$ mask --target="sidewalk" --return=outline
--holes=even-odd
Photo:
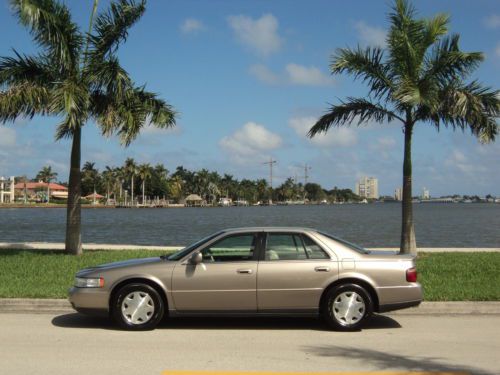
[[[478,315],[500,315],[500,301],[454,301],[452,302],[423,302],[420,306],[412,308],[386,313],[389,315]],[[66,299],[15,299],[5,298],[0,300],[0,313],[29,313],[52,314],[62,314],[75,312]]]
[[[160,246],[120,244],[107,244],[83,243],[83,250],[153,250],[166,251],[168,252],[180,250],[184,246]],[[64,243],[36,242],[24,242],[18,243],[0,242],[0,250],[12,249],[33,250],[64,250],[65,246]],[[418,248],[418,252],[490,252],[500,252],[500,248],[448,248],[434,247],[432,248]],[[400,248],[386,247],[380,248],[371,248],[371,250],[398,252]]]

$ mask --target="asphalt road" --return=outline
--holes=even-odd
[[[59,315],[39,314],[16,314],[0,313],[0,374],[93,374],[161,374],[168,370],[282,371],[286,372],[317,371],[439,371],[444,372],[463,371],[473,374],[500,374],[500,315],[413,316],[409,315],[377,316],[363,331],[351,333],[332,332],[325,330],[321,322],[313,319],[214,319],[198,318],[166,321],[159,329],[147,332],[126,332],[117,330],[106,320],[85,317],[75,313]]]

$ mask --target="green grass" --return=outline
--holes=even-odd
[[[0,250],[0,298],[66,298],[68,290],[73,284],[75,274],[78,270],[88,267],[106,263],[134,258],[140,258],[164,255],[165,251],[136,250],[104,251],[85,251],[83,255],[79,257],[68,255],[61,251],[17,250]]]
[[[133,258],[158,256],[166,253],[163,251],[138,250],[134,251],[86,251],[83,256],[78,257],[67,255],[60,251],[8,250],[0,250],[0,298],[66,298],[68,289],[72,286],[75,273],[80,269],[100,264]],[[418,256],[417,265],[420,280],[424,289],[424,299],[428,301],[458,301],[462,300],[477,301],[500,300],[500,253],[425,253]]]
[[[500,252],[493,253],[423,253],[418,256],[417,263],[418,279],[424,290],[424,299],[428,301],[500,301]]]

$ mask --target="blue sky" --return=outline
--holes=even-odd
[[[171,130],[147,129],[129,148],[123,148],[116,138],[102,138],[93,123],[86,124],[83,132],[82,161],[93,161],[101,169],[108,165],[121,165],[126,157],[134,157],[138,162],[163,163],[172,172],[178,164],[191,169],[205,168],[230,173],[239,178],[268,178],[268,168],[262,163],[272,156],[276,161],[274,185],[289,177],[303,178],[303,164],[311,165],[310,181],[321,183],[325,188],[340,187],[354,188],[355,182],[362,175],[378,177],[380,193],[390,195],[401,185],[403,134],[398,124],[343,128],[313,140],[305,139],[305,132],[331,103],[347,96],[366,96],[365,87],[347,76],[329,76],[328,67],[331,54],[339,47],[362,45],[383,45],[389,1],[360,0],[356,1],[284,0],[263,1],[195,0],[169,1],[149,0],[145,16],[131,31],[119,54],[121,62],[136,82],[159,94],[179,111],[178,126]],[[426,124],[419,124],[415,131],[413,156],[415,193],[426,187],[436,196],[452,193],[500,195],[500,142],[483,146],[470,134],[442,129],[439,133]],[[461,33],[461,48],[466,51],[483,51],[487,57],[473,77],[494,88],[500,87],[500,4],[497,0],[455,1],[421,1],[416,2],[420,16],[430,16],[443,11],[451,16],[451,31]],[[53,142],[56,118],[35,118],[31,120],[20,119],[0,128],[0,175],[34,175],[43,165],[52,165],[63,181],[67,180],[70,145],[68,141]],[[12,48],[24,53],[37,51],[27,31],[17,24],[5,0],[0,7],[0,56],[12,55]],[[68,0],[76,21],[86,29],[92,4],[91,0]],[[99,9],[104,10],[109,2],[100,0]]]

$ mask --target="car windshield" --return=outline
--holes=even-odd
[[[370,251],[362,247],[349,242],[339,238],[333,235],[322,232],[317,232],[320,234],[328,238],[340,243],[345,246],[359,253],[365,254],[369,254],[371,252]]]
[[[180,259],[181,259],[192,251],[192,250],[216,237],[222,233],[224,232],[220,231],[219,232],[212,234],[211,235],[200,240],[191,245],[190,245],[167,257],[166,258],[167,260],[176,261]]]

